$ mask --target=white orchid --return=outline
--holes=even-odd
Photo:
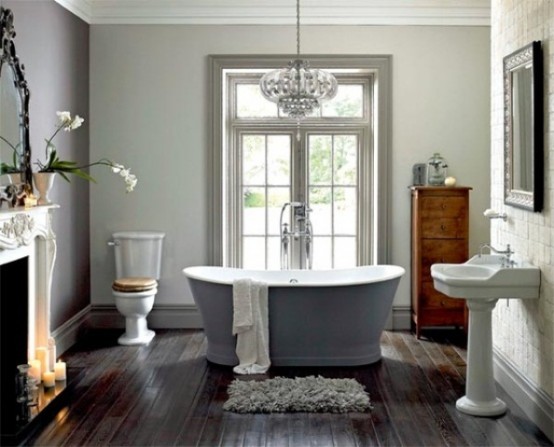
[[[72,119],[70,111],[57,111],[56,113],[60,122],[57,130],[54,135],[60,130],[68,131],[74,130],[80,127],[85,120],[78,115],[73,118]]]
[[[138,181],[135,175],[130,173],[130,169],[126,168],[122,165],[118,164],[114,164],[112,167],[112,171],[117,174],[124,178],[126,185],[126,191],[129,192],[133,191]]]
[[[124,166],[120,164],[116,164],[112,165],[112,169],[111,167],[113,173],[118,174],[123,168],[124,170]]]
[[[125,177],[126,189],[126,191],[129,192],[133,191],[138,181],[135,175],[130,174]]]
[[[74,130],[81,126],[84,121],[85,120],[78,115],[77,114],[70,124],[70,129],[73,130]]]
[[[78,115],[72,118],[70,111],[56,111],[59,121],[54,133],[46,142],[46,164],[41,163],[38,159],[35,164],[39,167],[39,172],[58,172],[62,178],[69,182],[68,174],[73,174],[90,181],[96,182],[95,179],[82,169],[91,167],[97,165],[102,165],[109,166],[113,173],[121,175],[124,179],[126,186],[126,191],[129,192],[133,191],[137,183],[137,179],[135,175],[131,174],[129,169],[122,165],[104,158],[92,163],[82,166],[77,166],[76,162],[60,160],[57,155],[57,150],[52,141],[61,130],[68,131],[74,130],[80,127],[85,120]]]
[[[66,125],[72,121],[70,112],[66,111],[57,111],[56,113],[60,121],[63,125]]]

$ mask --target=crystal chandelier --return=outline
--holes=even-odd
[[[260,80],[261,91],[265,98],[278,104],[279,109],[285,114],[298,121],[318,109],[321,101],[332,99],[337,94],[337,81],[333,75],[322,70],[310,69],[308,61],[300,58],[300,9],[299,0],[296,0],[297,23],[297,58],[289,62],[288,67],[268,72]]]

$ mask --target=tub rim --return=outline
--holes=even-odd
[[[260,275],[278,272],[280,276],[290,274],[289,279],[297,279],[303,275],[315,274],[320,275],[323,280],[327,279],[327,281],[316,281],[312,279],[291,283],[287,281],[269,281],[262,279],[270,287],[329,287],[352,286],[368,284],[391,280],[402,277],[405,273],[405,269],[401,266],[390,264],[378,264],[374,265],[360,266],[351,268],[337,269],[313,270],[300,270],[296,269],[284,270],[257,270],[217,266],[208,266],[198,265],[186,267],[182,271],[187,278],[218,284],[227,285],[232,285],[235,279],[244,278],[250,278],[258,280]],[[201,273],[206,270],[211,272],[222,271],[241,273],[241,274],[229,279],[221,279],[212,277]],[[346,280],[339,280],[345,276],[354,272],[358,274],[364,270],[373,271],[378,270],[382,270],[379,276],[349,278]],[[340,271],[344,274],[338,277],[339,281],[329,281],[329,278],[336,278]]]

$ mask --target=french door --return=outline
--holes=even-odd
[[[344,129],[327,126],[323,129],[290,127],[272,131],[249,128],[237,129],[236,153],[238,170],[236,178],[236,201],[240,211],[235,214],[236,261],[238,266],[251,269],[280,269],[280,226],[285,222],[291,230],[291,217],[289,211],[281,216],[282,206],[288,202],[305,202],[311,210],[309,214],[313,230],[313,269],[352,267],[360,263],[360,210],[362,196],[359,183],[364,182],[363,173],[371,170],[360,168],[361,160],[368,162],[361,149],[364,137],[363,129]],[[294,245],[300,242],[293,237],[289,265],[294,268],[299,264],[294,255],[299,249]]]

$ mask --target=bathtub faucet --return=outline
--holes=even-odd
[[[291,251],[298,254],[298,265],[293,265],[294,268],[307,269],[311,269],[313,260],[312,239],[312,225],[308,214],[312,211],[305,202],[287,202],[282,207],[280,217],[280,232],[281,252],[280,250],[281,269],[290,269],[290,263]],[[291,208],[293,221],[290,227],[286,222],[283,222],[284,214],[288,206]]]

